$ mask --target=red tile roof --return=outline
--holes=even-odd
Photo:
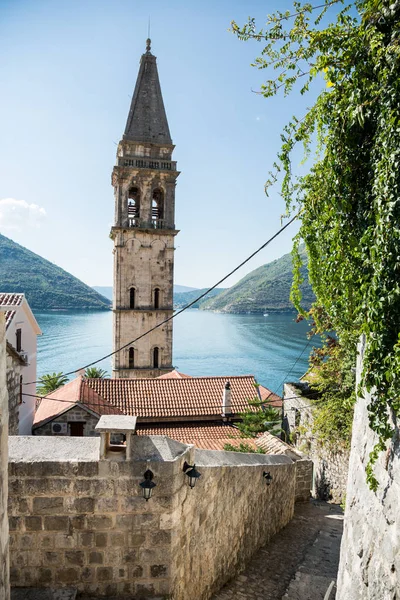
[[[259,391],[262,402],[266,402],[274,408],[278,409],[282,409],[283,403],[283,399],[279,396],[276,394],[272,392],[267,388],[261,385],[259,385]]]
[[[87,383],[101,396],[117,407],[125,414],[153,421],[159,418],[169,418],[212,417],[221,415],[223,390],[227,381],[231,383],[231,401],[232,411],[235,415],[248,409],[255,411],[259,410],[249,405],[248,401],[257,398],[258,394],[256,381],[252,375],[245,376],[193,377],[179,379],[122,379],[87,379]]]
[[[0,292],[0,306],[7,307],[15,306],[16,307],[21,306],[24,299],[24,293],[4,293]],[[15,310],[10,310],[5,313],[6,326],[6,330],[11,322],[16,312]]]
[[[122,415],[121,411],[114,407],[98,394],[93,388],[89,387],[84,379],[80,376],[49,394],[41,400],[34,417],[33,427],[35,428],[48,422],[65,412],[74,406],[79,404],[94,412],[100,416],[112,414]]]
[[[136,431],[137,435],[160,435],[167,436],[177,441],[188,444],[194,444],[197,448],[213,450],[224,450],[225,445],[228,444],[238,447],[241,442],[249,446],[255,450],[258,448],[254,439],[250,438],[242,438],[238,429],[230,425],[216,424],[202,424],[194,423],[180,426],[174,425],[147,426],[143,425],[139,425]]]
[[[158,377],[158,379],[176,379],[191,378],[191,376],[177,371],[175,368],[174,370],[170,372],[165,374]]]

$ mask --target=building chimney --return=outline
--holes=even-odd
[[[222,416],[226,416],[232,414],[231,405],[231,386],[229,381],[227,381],[224,388],[223,392],[222,405]]]

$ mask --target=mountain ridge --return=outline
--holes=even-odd
[[[58,266],[10,239],[0,234],[0,291],[8,293],[24,293],[31,308],[38,309],[83,309],[106,310],[110,308],[110,301],[77,278]]]
[[[289,298],[293,279],[291,254],[285,254],[280,258],[262,266],[249,273],[233,286],[218,294],[215,298],[207,299],[200,304],[200,309],[229,313],[244,313],[257,314],[269,312],[293,312],[296,311]],[[301,255],[304,263],[301,272],[305,282],[300,286],[303,297],[303,304],[306,309],[310,307],[315,298],[308,280],[307,258],[305,248],[301,247]]]

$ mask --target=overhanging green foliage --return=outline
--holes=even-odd
[[[373,463],[393,433],[388,418],[388,411],[400,415],[400,85],[400,2],[396,0],[326,0],[317,7],[295,1],[293,12],[278,13],[268,16],[265,29],[258,31],[252,18],[242,29],[233,22],[233,29],[240,39],[256,39],[265,45],[254,66],[275,69],[276,76],[270,76],[260,92],[267,98],[281,91],[288,95],[298,83],[302,94],[307,93],[313,80],[323,78],[326,86],[305,114],[294,116],[283,132],[281,152],[266,187],[275,182],[282,173],[281,189],[289,214],[300,211],[301,225],[293,250],[297,272],[291,297],[297,307],[301,309],[301,258],[298,252],[299,243],[304,240],[308,252],[310,280],[316,295],[316,302],[337,332],[342,345],[353,349],[361,333],[367,336],[362,386],[374,394],[368,407],[370,425],[380,438],[370,457],[367,475],[371,488],[376,490],[378,483],[373,473]],[[307,156],[313,152],[315,140],[317,147],[309,172],[303,176],[292,173],[292,157],[296,145],[303,144]]]

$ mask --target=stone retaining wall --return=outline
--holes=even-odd
[[[354,415],[344,527],[339,568],[337,597],[341,599],[362,600],[394,600],[400,597],[400,508],[399,498],[400,478],[400,431],[398,423],[387,415],[394,432],[392,440],[387,444],[387,451],[381,453],[374,467],[374,472],[379,484],[376,494],[370,490],[366,480],[366,466],[369,459],[369,455],[377,441],[377,436],[369,427],[367,407],[371,400],[371,395],[364,391],[364,397],[357,400]],[[363,347],[359,346],[361,354],[357,367],[357,388],[362,370],[362,359]]]
[[[172,552],[175,572],[173,588],[176,600],[207,600],[230,579],[245,567],[247,562],[271,537],[292,519],[294,508],[295,480],[295,466],[290,459],[280,456],[259,458],[254,455],[213,451],[196,451],[197,468],[203,475],[194,490],[184,490],[178,502],[181,507],[180,522]],[[271,484],[267,487],[263,471],[269,471],[273,478]]]
[[[76,586],[80,592],[97,596],[133,596],[137,598],[173,598],[177,600],[209,600],[211,594],[237,573],[260,546],[291,519],[294,505],[296,465],[287,457],[204,451],[196,452],[198,468],[202,475],[195,488],[190,490],[183,468],[184,461],[194,464],[194,448],[159,436],[135,436],[132,460],[99,460],[99,438],[32,437],[28,438],[11,438],[10,486],[11,576],[13,586]],[[148,503],[142,498],[139,484],[147,467],[153,471],[156,488]],[[262,475],[264,470],[270,471],[274,478],[268,488]],[[54,460],[43,460],[44,452]]]
[[[331,500],[336,503],[341,503],[345,500],[348,473],[349,455],[349,450],[345,448],[332,450],[315,437],[312,432],[313,422],[312,404],[301,392],[299,385],[284,384],[284,416],[287,426],[287,432],[292,435],[294,446],[311,459],[314,465],[313,476],[312,495],[321,500]]]
[[[296,481],[295,498],[295,502],[302,502],[309,501],[313,483],[313,464],[312,460],[304,458],[296,461]]]

